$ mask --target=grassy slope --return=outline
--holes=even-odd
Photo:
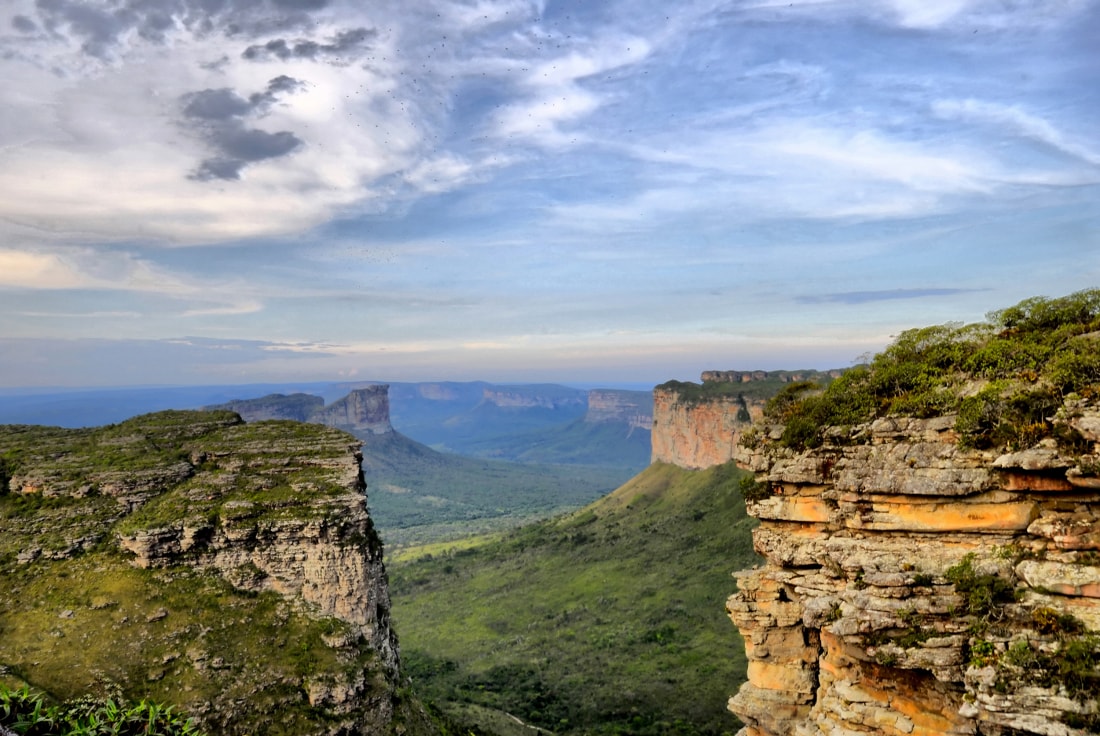
[[[651,453],[650,431],[636,429],[631,431],[625,422],[589,422],[579,419],[567,424],[525,433],[487,439],[469,444],[464,451],[468,454],[483,457],[493,457],[525,463],[561,463],[630,468],[634,473],[639,472],[649,464]]]
[[[755,564],[749,533],[754,521],[746,516],[737,485],[740,473],[729,465],[696,472],[656,464],[607,497],[572,515],[528,526],[480,546],[409,563],[391,563],[391,588],[407,673],[413,677],[415,690],[439,703],[468,701],[504,710],[528,722],[560,733],[703,734],[734,733],[738,724],[725,710],[726,701],[745,677],[744,646],[723,612],[724,602],[735,586],[728,573]]]
[[[363,436],[363,464],[372,516],[390,550],[411,543],[422,543],[480,532],[510,528],[531,520],[578,508],[604,495],[626,480],[631,472],[625,469],[578,466],[526,465],[463,457],[437,452],[398,433]]]

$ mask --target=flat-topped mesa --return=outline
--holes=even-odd
[[[231,411],[237,413],[247,422],[281,419],[320,424],[356,433],[382,435],[393,431],[390,417],[389,388],[388,384],[376,384],[353,390],[345,396],[326,406],[322,397],[301,393],[287,395],[273,394],[258,398],[238,400],[205,407],[206,411]]]
[[[733,382],[704,381],[703,385],[673,381],[655,387],[653,394],[652,437],[652,462],[663,462],[689,469],[703,469],[728,462],[732,459],[741,433],[752,425],[752,421],[761,417],[764,404],[764,399],[745,397],[734,390]]]
[[[484,389],[482,403],[494,405],[501,408],[527,408],[558,409],[569,408],[580,409],[584,407],[586,401],[585,392],[558,386],[546,386],[533,385],[529,386],[517,386],[513,388],[502,388],[496,387]]]
[[[326,425],[354,432],[378,435],[390,433],[393,429],[390,419],[389,388],[388,384],[378,384],[351,391],[348,395],[319,410],[312,412],[307,421]]]
[[[594,424],[604,422],[617,422],[626,424],[631,429],[651,430],[653,421],[653,400],[651,392],[605,389],[594,389],[588,391],[587,404],[587,411],[584,417],[585,423]]]
[[[780,446],[780,426],[743,437],[737,463],[756,472],[756,483],[747,485],[748,512],[760,519],[753,545],[766,559],[764,567],[736,574],[739,592],[730,598],[726,609],[744,637],[749,658],[748,681],[729,703],[750,736],[868,732],[888,734],[1082,734],[1095,731],[1100,690],[1100,558],[1100,406],[1080,402],[1063,408],[1055,425],[1059,435],[1077,438],[1073,451],[1048,438],[1019,453],[959,448],[954,416],[925,419],[890,418],[831,432],[819,447],[798,451]]]

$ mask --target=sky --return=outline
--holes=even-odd
[[[974,320],[1035,295],[1058,296],[1100,285],[1100,0],[354,0],[3,0],[0,17],[0,387],[245,383],[329,379],[651,382],[697,379],[703,369],[841,368],[880,350],[904,328]]]

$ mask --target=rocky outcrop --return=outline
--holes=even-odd
[[[763,400],[739,398],[735,395],[716,395],[698,399],[689,398],[679,389],[658,386],[653,392],[652,461],[670,463],[687,469],[703,469],[732,460],[741,433],[752,425],[753,419],[761,416],[764,404]]]
[[[431,732],[421,712],[401,698],[397,640],[390,622],[390,601],[380,541],[367,511],[358,440],[340,430],[289,421],[246,423],[230,412],[165,412],[92,431],[0,426],[0,448],[7,488],[0,488],[0,558],[14,564],[0,567],[0,584],[13,595],[0,609],[0,626],[5,633],[0,662],[32,684],[62,695],[87,691],[103,678],[118,683],[127,694],[174,703],[212,733],[386,734]],[[55,604],[68,612],[60,629]],[[57,648],[59,636],[77,646]]]
[[[217,411],[225,410],[237,413],[247,422],[283,419],[297,421],[308,421],[310,416],[324,407],[324,399],[310,394],[298,393],[287,395],[276,393],[259,398],[238,400],[205,407],[206,410]]]
[[[384,434],[393,431],[390,417],[389,386],[385,384],[374,384],[365,387],[352,390],[346,396],[326,406],[322,397],[299,393],[289,395],[273,394],[255,399],[237,400],[222,404],[203,407],[208,411],[232,411],[248,422],[284,419],[325,425],[360,434]]]
[[[587,402],[587,411],[583,421],[590,424],[609,422],[625,424],[629,432],[635,430],[651,431],[653,420],[653,401],[652,394],[647,392],[606,389],[597,389],[588,391]]]
[[[799,452],[780,446],[781,427],[762,427],[742,436],[737,462],[756,473],[756,483],[746,485],[749,512],[760,520],[753,544],[767,562],[761,567],[736,574],[738,589],[726,608],[745,639],[749,679],[729,702],[749,736],[843,734],[1040,734],[1066,736],[1100,731],[1097,699],[1100,695],[1100,483],[1100,407],[1079,401],[1062,407],[1054,424],[1058,438],[1074,438],[1070,448],[1049,437],[1022,452],[960,449],[953,415],[931,419],[886,418],[849,429],[832,428],[818,448]]]
[[[308,421],[342,429],[356,433],[383,434],[394,431],[390,421],[388,385],[378,384],[352,391],[343,398],[310,415]]]

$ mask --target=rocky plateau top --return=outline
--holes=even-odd
[[[0,585],[7,592],[0,603],[0,673],[63,697],[94,691],[106,682],[117,684],[126,696],[171,703],[196,719],[209,734],[386,734],[431,732],[424,716],[401,695],[397,640],[390,622],[390,602],[380,542],[367,511],[358,440],[340,430],[285,420],[245,424],[234,412],[212,411],[155,413],[107,427],[75,430],[24,426],[0,426]]]

